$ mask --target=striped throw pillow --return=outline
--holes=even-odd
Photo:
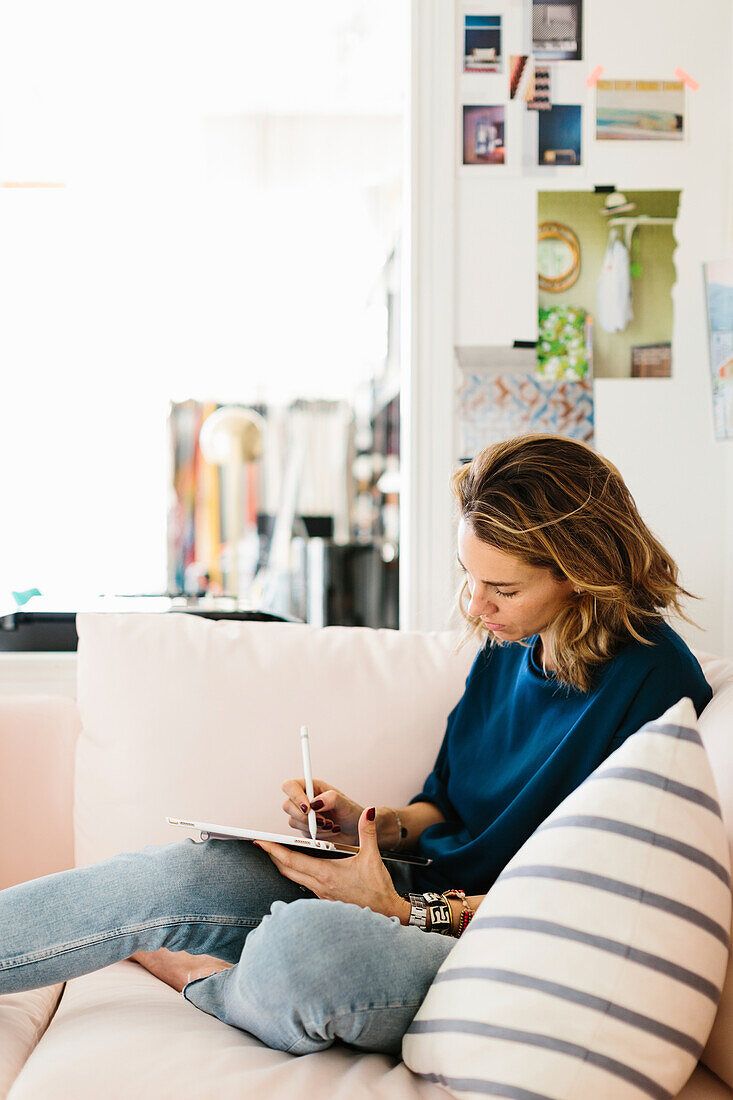
[[[693,702],[686,698],[632,736],[550,815],[502,872],[465,933],[442,966],[403,1042],[403,1059],[411,1069],[462,1098],[495,1096],[526,1100],[663,1100],[676,1096],[694,1068],[711,1029],[727,964],[731,907],[729,854],[713,777],[697,728]]]

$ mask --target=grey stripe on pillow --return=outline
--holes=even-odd
[[[673,1094],[643,1073],[624,1063],[577,1044],[550,1035],[501,1026],[475,1020],[443,1019],[413,1020],[406,1034],[435,1033],[462,1034],[475,1035],[534,1046],[572,1057],[604,1070],[629,1083],[656,1100],[671,1100]]]
[[[532,932],[556,937],[572,941],[616,955],[677,980],[700,993],[717,1006],[723,989],[702,976],[669,960],[618,941],[558,923],[535,918],[515,916],[478,916],[472,922],[473,932],[481,928],[498,928]]]
[[[644,728],[645,732],[659,733],[680,740],[702,745],[702,741],[698,731],[687,727],[679,726],[672,724],[661,724],[654,722],[650,722]]]
[[[731,886],[728,870],[704,851],[669,836],[613,819],[591,815],[569,815],[548,820],[538,827],[537,832],[552,828],[576,826],[607,831],[638,840],[675,853],[709,870],[727,886]]]
[[[426,1080],[442,1085],[450,1090],[471,1092],[513,1100],[556,1100],[556,1098],[530,1090],[508,1084],[486,1080],[480,1080],[465,1078],[447,1077],[440,1074],[426,1073],[422,1075]]]
[[[695,803],[709,810],[722,819],[722,814],[718,801],[699,789],[686,785],[661,774],[645,769],[626,767],[601,767],[598,771],[591,774],[585,782],[596,781],[611,778],[626,779],[646,784],[664,790]]]
[[[435,981],[440,982],[468,979],[488,980],[535,990],[598,1011],[640,1030],[650,1033],[687,1051],[698,1060],[704,1046],[693,1037],[667,1025],[662,1022],[576,988],[513,971],[487,967],[457,967],[437,974]]]
[[[563,881],[609,892],[667,912],[703,929],[723,944],[727,950],[729,939],[729,931],[707,915],[692,907],[660,894],[606,876],[571,868],[537,864],[506,869],[497,882],[514,878],[545,878]]]

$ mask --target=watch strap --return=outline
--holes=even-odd
[[[403,896],[411,903],[411,912],[408,926],[417,927],[424,931],[427,929],[428,906],[425,895],[408,893]]]

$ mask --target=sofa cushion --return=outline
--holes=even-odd
[[[693,1070],[712,1027],[728,956],[731,902],[728,848],[711,769],[696,727],[695,707],[685,698],[625,742],[549,816],[506,867],[482,903],[472,924],[443,964],[403,1043],[403,1056],[411,1069],[445,1085],[457,1096],[490,1092],[513,1096],[561,1096],[566,1100],[632,1100],[644,1095],[661,1099],[676,1095]]]
[[[0,889],[74,866],[72,821],[74,754],[81,721],[74,700],[67,697],[50,695],[0,695],[0,837],[13,837],[13,842],[0,844]]]
[[[378,1054],[360,1055],[342,1046],[300,1057],[272,1050],[247,1033],[205,1014],[136,964],[127,960],[68,982],[55,1019],[15,1084],[11,1100],[40,1100],[44,1098],[73,1098],[77,1100],[128,1100],[139,1097],[145,1100],[237,1100],[260,1097],[270,1100],[291,1100],[295,1097],[326,1097],[330,1100],[442,1100],[444,1091],[411,1074],[402,1063]]]
[[[63,987],[62,983],[30,991],[10,994],[0,995],[0,1100],[5,1100],[14,1082],[48,1026],[58,1003]]]
[[[714,692],[713,698],[699,718],[699,730],[713,769],[727,833],[729,845],[733,851],[733,662],[705,653],[696,652],[703,671]],[[733,1087],[733,958],[731,956],[717,1015],[702,1060],[708,1066],[729,1085]]]
[[[299,624],[215,621],[185,614],[168,615],[79,613],[78,704],[83,726],[76,751],[75,836],[77,866],[150,844],[179,842],[192,833],[166,824],[166,815],[287,832],[281,783],[302,773],[299,731],[301,724],[309,725],[314,775],[342,788],[363,804],[402,804],[421,789],[442,740],[447,715],[461,694],[474,652],[470,645],[455,653],[456,636],[336,627],[321,629]]]

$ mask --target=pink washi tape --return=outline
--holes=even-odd
[[[680,67],[676,67],[674,74],[677,79],[687,85],[691,91],[696,92],[700,87],[699,83],[684,70]]]
[[[589,75],[586,81],[586,86],[590,88],[594,87],[605,71],[603,65],[598,65]]]

